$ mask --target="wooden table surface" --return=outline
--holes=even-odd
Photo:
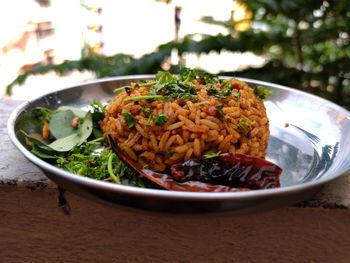
[[[350,174],[345,175],[325,187],[313,197],[300,203],[270,211],[240,215],[224,215],[220,214],[202,215],[179,215],[148,212],[138,210],[112,207],[79,197],[60,188],[46,177],[41,170],[25,159],[22,155],[12,144],[7,135],[7,120],[12,110],[22,102],[5,99],[0,100],[0,262],[166,262],[324,262],[350,262]]]

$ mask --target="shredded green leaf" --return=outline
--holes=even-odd
[[[41,121],[42,125],[45,123],[49,123],[50,120],[52,116],[55,112],[54,110],[49,109],[41,107],[35,107],[32,112],[35,118],[39,119]]]
[[[238,101],[241,97],[241,92],[240,91],[236,93],[233,93],[233,94]]]
[[[116,154],[114,153],[113,153],[109,155],[107,163],[107,169],[110,176],[115,182],[119,184],[120,183],[120,179],[119,176],[122,176],[124,173],[125,169],[121,171],[121,172],[117,177],[115,173],[114,174],[113,165],[113,159],[117,158]]]
[[[159,114],[155,116],[153,116],[153,121],[155,124],[155,125],[159,126],[163,126],[165,123],[169,118],[168,116],[162,113]]]
[[[249,132],[248,128],[256,122],[254,121],[250,121],[244,118],[241,118],[238,122],[237,126],[240,131],[247,135]]]
[[[122,111],[123,117],[124,119],[129,128],[131,128],[136,124],[137,120],[129,111],[124,111],[123,113]]]
[[[133,101],[148,100],[150,99],[155,100],[159,100],[164,99],[164,96],[160,95],[146,95],[148,96],[143,96],[131,97],[124,100],[127,101]]]
[[[114,93],[118,93],[126,89],[129,89],[129,91],[131,87],[129,86],[125,86],[118,88],[113,91]]]
[[[70,107],[63,107],[59,110],[51,110],[43,108],[39,108],[33,109],[37,117],[47,122],[51,120],[51,116],[57,112],[69,110],[80,114],[84,113],[86,117],[85,124],[84,121],[79,126],[87,131],[80,131],[75,134],[68,135],[58,140],[54,138],[47,143],[29,134],[25,131],[21,130],[17,133],[24,135],[27,149],[32,152],[36,156],[49,162],[60,168],[72,173],[92,178],[130,185],[135,185],[141,187],[150,187],[151,183],[146,180],[120,160],[112,150],[107,148],[105,137],[98,137],[91,133],[91,126],[86,124],[92,121],[94,126],[101,136],[103,134],[97,122],[103,118],[106,111],[106,106],[99,102],[93,102],[91,105],[92,109],[91,112],[86,112]],[[44,123],[38,122],[38,130],[42,129]],[[62,125],[63,123],[59,122],[53,125]],[[71,125],[68,121],[65,125]],[[65,151],[60,151],[64,148]],[[58,147],[51,147],[56,145]]]
[[[140,107],[141,111],[147,116],[151,115],[153,112],[154,111],[148,108]]]
[[[221,152],[221,151],[216,152],[218,153],[208,152],[203,156],[208,159],[209,158],[217,157],[220,156]]]
[[[256,86],[255,88],[254,86],[253,93],[262,100],[267,100],[269,96],[269,94],[273,94],[273,91],[268,90],[261,86]]]
[[[210,95],[214,96],[218,98],[225,99],[231,99],[229,98],[232,94],[233,88],[230,81],[223,81],[220,86],[220,90],[216,89],[213,85],[207,90],[207,94]],[[240,92],[239,93],[235,93],[233,94],[238,100],[240,97]]]
[[[224,114],[222,110],[222,109],[224,106],[224,104],[221,104],[216,106],[216,110],[219,116],[219,119],[222,119]]]

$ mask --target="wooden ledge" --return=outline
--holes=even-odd
[[[116,208],[93,202],[64,191],[46,177],[41,170],[26,160],[8,139],[6,125],[9,114],[20,102],[1,99],[0,104],[0,215],[0,254],[1,262],[126,262],[333,262],[344,263],[350,260],[350,174],[344,176],[324,187],[324,189],[310,199],[294,205],[270,211],[246,215],[173,215],[147,212],[134,209]]]

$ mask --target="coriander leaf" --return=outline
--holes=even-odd
[[[141,111],[147,116],[152,114],[153,112],[154,111],[148,108],[140,107]]]
[[[234,96],[238,101],[241,97],[241,92],[240,91],[236,93],[233,93]]]
[[[188,83],[190,78],[183,81],[183,78],[180,76],[174,77],[170,72],[159,71],[156,76],[157,80],[153,87],[153,90],[148,90],[149,94],[155,96],[159,96],[163,95],[165,99],[169,100],[173,98],[177,98],[183,100],[192,100],[198,98],[196,88],[190,83]]]
[[[216,110],[219,116],[219,119],[222,119],[223,118],[223,114],[224,114],[222,110],[222,109],[224,106],[224,104],[221,104],[216,106]]]
[[[163,71],[158,71],[157,75],[156,73],[156,78],[158,83],[156,84],[163,83],[167,83],[173,81],[175,79],[173,75],[169,72]]]
[[[106,114],[107,110],[107,105],[104,105],[100,102],[95,101],[91,103],[90,104],[91,108],[92,106],[92,112],[95,113],[100,113],[104,115]]]
[[[204,155],[204,157],[208,159],[208,158],[212,158],[215,157],[220,156],[221,151],[216,152],[218,153],[209,152]]]
[[[244,118],[241,118],[238,122],[237,126],[239,130],[245,134],[248,134],[249,132],[248,128],[255,123],[255,121],[251,121],[251,122]]]
[[[269,95],[273,93],[273,91],[268,90],[261,86],[256,86],[255,88],[254,86],[253,93],[262,100],[267,100]]]
[[[49,123],[51,117],[55,112],[56,111],[45,108],[41,107],[37,107],[32,110],[32,115],[37,119],[39,119],[42,123]]]
[[[129,111],[125,111],[121,114],[123,114],[123,117],[125,121],[128,126],[128,128],[131,128],[136,124],[137,120]]]
[[[167,119],[168,119],[170,118],[166,115],[162,113],[159,114],[153,117],[153,122],[154,120],[155,125],[159,126],[163,126],[165,123]]]
[[[180,69],[180,74],[178,75],[178,79],[183,82],[186,83],[195,79],[197,79],[203,84],[211,84],[219,81],[217,75],[211,74],[207,72],[201,70],[188,68],[181,65],[179,65]]]
[[[172,156],[173,154],[173,149],[172,148],[168,148],[168,152],[169,156]]]
[[[217,89],[211,86],[207,91],[207,94],[210,95],[214,96],[218,98],[225,99],[230,99],[227,97],[231,96],[233,88],[231,85],[227,85],[231,83],[229,82],[223,82],[220,86],[221,90],[222,90],[221,92]]]
[[[103,136],[103,132],[101,130],[99,123],[99,121],[103,120],[107,111],[107,106],[102,104],[101,102],[94,102],[89,105],[92,107],[92,112],[93,130],[92,132],[95,138],[99,138]]]
[[[210,87],[207,91],[207,94],[210,95],[214,95],[214,96],[219,94],[219,90],[215,89],[214,87]]]
[[[227,89],[232,88],[232,85],[230,81],[222,81],[221,85],[220,86],[221,89]]]
[[[145,122],[145,126],[150,126],[151,125],[150,122],[154,116],[150,115],[146,123]]]
[[[194,100],[198,98],[198,96],[197,95],[193,95],[189,93],[179,93],[181,94],[176,94],[176,97],[181,100]]]

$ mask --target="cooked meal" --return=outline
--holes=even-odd
[[[138,80],[127,86],[115,88],[116,95],[107,106],[95,101],[92,105],[92,110],[84,111],[70,107],[62,107],[56,110],[37,108],[32,112],[40,122],[42,134],[28,134],[29,131],[21,131],[25,136],[28,148],[36,155],[51,162],[58,167],[77,174],[122,184],[161,188],[170,190],[185,191],[227,192],[280,187],[279,179],[282,169],[265,159],[269,136],[269,122],[263,100],[268,98],[269,91],[260,86],[252,87],[237,79],[221,79],[214,75],[186,68],[178,75],[173,75],[168,72],[159,72],[154,80]],[[102,151],[95,148],[105,147]]]
[[[143,83],[132,83],[127,87],[120,89],[117,95],[108,106],[106,117],[100,124],[105,135],[110,134],[123,152],[131,159],[148,168],[155,171],[164,171],[173,164],[204,156],[213,153],[241,153],[261,158],[265,158],[269,135],[269,122],[262,99],[257,96],[257,91],[250,88],[247,84],[235,79],[220,80],[207,75],[199,76],[189,73],[185,76],[173,76],[165,72],[157,75],[157,80]]]

